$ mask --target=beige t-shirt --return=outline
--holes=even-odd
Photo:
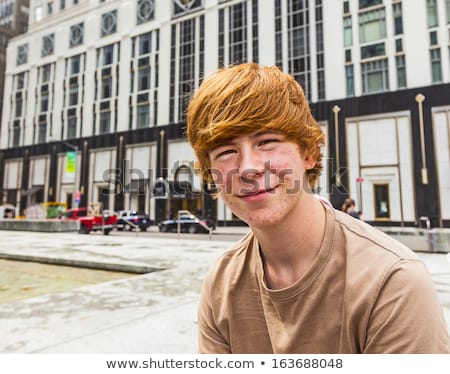
[[[265,286],[262,262],[259,251],[259,245],[252,232],[245,236],[231,251],[227,252],[209,272],[205,280],[199,310],[199,352],[204,353],[434,353],[450,353],[449,338],[441,307],[429,273],[419,258],[406,247],[374,228],[341,212],[325,206],[327,214],[325,237],[320,250],[312,266],[305,275],[288,288],[272,291]]]

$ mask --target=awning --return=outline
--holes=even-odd
[[[43,190],[44,186],[32,186],[31,188],[27,190],[23,193],[22,192],[22,196],[29,196],[33,195],[42,190]]]

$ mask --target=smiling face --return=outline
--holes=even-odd
[[[297,144],[289,141],[282,134],[267,132],[258,132],[247,135],[239,136],[209,152],[211,167],[210,171],[220,195],[233,213],[253,228],[264,228],[286,222],[293,212],[301,208],[300,204],[304,188],[307,184],[304,180],[306,171],[311,169],[316,165],[313,157],[302,156]]]

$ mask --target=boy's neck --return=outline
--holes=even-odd
[[[312,196],[308,196],[302,203],[300,208],[293,212],[283,224],[273,228],[261,230],[252,229],[259,243],[264,269],[266,284],[269,288],[276,289],[284,288],[289,286],[299,279],[308,271],[320,249],[324,236],[326,221],[326,213],[322,203]]]

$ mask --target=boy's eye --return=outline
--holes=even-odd
[[[236,152],[235,151],[234,149],[222,149],[224,150],[219,150],[213,153],[213,159],[217,159],[228,155]]]
[[[272,143],[280,141],[277,139],[271,138],[269,139],[265,139],[259,142],[259,146],[262,146]]]

